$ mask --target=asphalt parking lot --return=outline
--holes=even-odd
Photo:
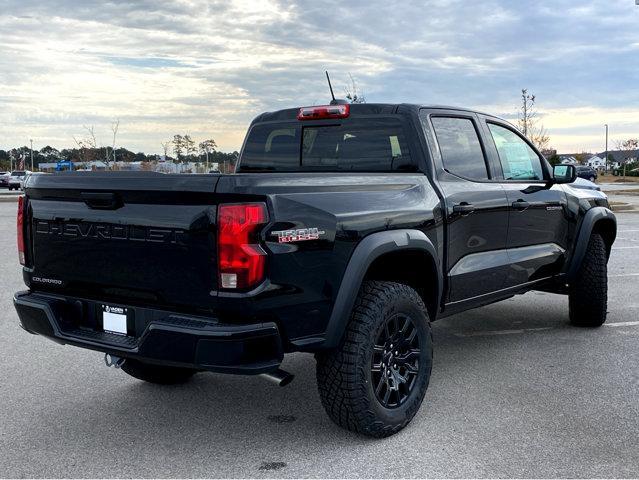
[[[313,356],[298,354],[285,359],[285,367],[297,376],[293,383],[282,389],[257,378],[202,374],[183,387],[163,387],[144,384],[114,369],[107,369],[99,353],[58,345],[20,330],[11,299],[12,293],[23,288],[15,247],[15,203],[0,203],[1,287],[0,320],[0,476],[9,477],[435,477],[639,477],[639,213],[618,214],[619,232],[609,265],[609,323],[596,330],[569,327],[567,297],[535,292],[434,323],[435,361],[431,385],[422,408],[408,428],[388,440],[370,440],[335,427],[322,410],[315,385]]]

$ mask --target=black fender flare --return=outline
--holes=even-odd
[[[338,346],[350,317],[351,312],[365,276],[372,263],[383,254],[404,250],[420,250],[431,256],[437,270],[438,294],[437,300],[438,304],[442,297],[443,287],[443,277],[440,264],[437,260],[437,250],[428,237],[420,230],[401,229],[375,233],[367,236],[357,245],[348,263],[339,288],[328,323],[322,348],[334,348]]]
[[[567,270],[567,279],[570,283],[577,274],[583,260],[593,230],[597,222],[603,220],[614,223],[614,229],[611,244],[616,237],[617,227],[616,217],[612,211],[605,207],[594,207],[587,211],[582,221],[574,244],[572,257]]]

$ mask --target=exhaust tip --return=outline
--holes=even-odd
[[[259,375],[263,378],[281,387],[283,387],[291,383],[294,378],[294,375],[281,369],[278,369],[272,372],[269,372]]]
[[[115,369],[119,369],[122,365],[124,363],[125,359],[108,353],[105,353],[104,358],[105,363],[107,367],[114,367]]]

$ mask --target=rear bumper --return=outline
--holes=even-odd
[[[277,369],[283,358],[283,347],[276,323],[266,323],[243,325],[222,324],[215,318],[201,317],[145,308],[128,307],[136,317],[135,324],[139,335],[124,336],[105,332],[82,321],[89,311],[95,311],[96,302],[91,301],[31,292],[19,292],[13,298],[22,328],[30,333],[44,336],[57,342],[108,353],[125,358],[134,358],[151,363],[238,374],[259,374]]]

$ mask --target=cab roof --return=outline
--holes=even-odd
[[[367,103],[363,104],[350,104],[350,113],[356,115],[394,114],[398,112],[400,108],[407,110],[413,110],[417,111],[424,108],[431,109],[466,112],[483,115],[494,118],[499,118],[493,115],[467,108],[443,105],[421,104],[417,104],[403,103],[399,104],[381,103]],[[252,123],[275,121],[285,121],[296,120],[299,110],[307,105],[300,105],[299,107],[291,108],[270,112],[265,112],[257,116]]]

